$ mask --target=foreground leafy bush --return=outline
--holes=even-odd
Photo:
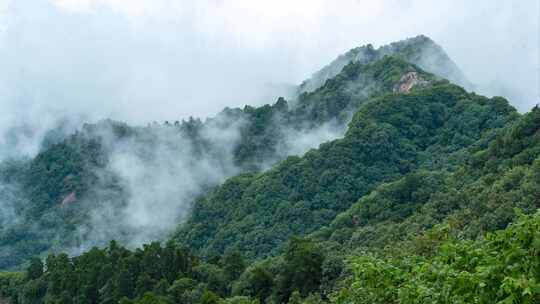
[[[354,272],[354,280],[350,287],[343,289],[335,298],[335,303],[489,303],[540,303],[540,211],[533,215],[522,215],[519,220],[506,229],[487,235],[484,239],[476,241],[458,240],[447,235],[448,230],[437,227],[430,237],[443,238],[434,253],[425,255],[414,253],[409,256],[378,257],[373,255],[366,255],[353,258],[351,265]]]

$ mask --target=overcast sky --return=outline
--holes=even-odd
[[[42,126],[46,125],[60,113],[71,116],[87,115],[90,120],[110,117],[139,124],[154,120],[174,120],[192,115],[204,117],[213,115],[224,107],[273,102],[275,97],[267,94],[273,85],[287,83],[297,84],[341,53],[353,47],[369,43],[377,46],[421,34],[429,36],[442,46],[472,82],[481,85],[485,94],[503,94],[523,112],[539,102],[539,39],[539,0],[504,1],[488,0],[419,1],[353,1],[291,0],[254,1],[248,0],[214,1],[132,0],[0,0],[0,128],[5,129],[15,121],[30,120]]]

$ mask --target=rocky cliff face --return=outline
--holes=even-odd
[[[417,72],[409,72],[401,77],[400,81],[396,84],[393,90],[394,92],[405,93],[409,93],[411,89],[415,86],[424,86],[428,85],[429,82],[423,79],[419,76]]]

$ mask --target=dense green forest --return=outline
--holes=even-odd
[[[518,220],[507,228],[474,240],[461,240],[455,226],[449,224],[439,225],[396,244],[401,250],[378,251],[348,256],[344,279],[336,275],[331,251],[325,250],[315,242],[306,239],[290,238],[279,257],[248,265],[239,251],[230,251],[220,257],[204,260],[196,257],[188,249],[169,243],[164,247],[155,242],[133,252],[112,242],[106,249],[93,249],[71,260],[66,254],[50,255],[45,260],[46,269],[41,259],[33,258],[25,273],[3,273],[0,277],[0,296],[10,297],[13,303],[259,303],[322,303],[326,302],[339,303],[538,303],[540,299],[540,258],[538,254],[540,239],[540,212],[529,216],[521,215]],[[328,288],[337,280],[343,280],[333,289]]]
[[[493,135],[492,132],[516,118],[516,112],[502,99],[489,99],[468,93],[453,84],[441,83],[428,88],[405,94],[392,94],[370,100],[355,115],[344,138],[321,145],[319,149],[310,151],[302,157],[290,157],[270,170],[259,174],[247,174],[232,178],[208,196],[196,201],[191,218],[177,233],[177,240],[210,255],[223,252],[226,248],[237,248],[247,253],[249,257],[260,257],[275,253],[281,242],[296,234],[303,235],[327,225],[341,212],[382,183],[394,180],[410,173],[425,170],[438,170],[436,174],[443,174],[456,169],[457,163],[467,156],[465,148]],[[405,217],[420,206],[420,200],[416,206],[409,204],[400,216]],[[373,217],[385,217],[374,210]],[[361,216],[363,221],[370,220],[370,216]]]
[[[25,219],[1,228],[0,269],[23,264],[23,271],[0,272],[0,300],[13,304],[152,303],[242,303],[540,303],[540,107],[521,115],[502,97],[487,98],[471,92],[436,75],[426,72],[414,63],[427,63],[420,55],[426,36],[373,50],[369,47],[352,50],[299,87],[300,95],[294,100],[279,99],[274,105],[227,110],[204,122],[197,119],[138,127],[110,121],[86,126],[76,134],[58,138],[52,136],[35,159],[3,162],[0,172],[4,186],[0,193],[18,197],[16,212]],[[229,156],[234,166],[223,183],[207,180],[194,195],[189,215],[164,242],[151,242],[134,249],[114,240],[72,256],[60,250],[73,241],[72,237],[91,211],[109,201],[119,210],[130,200],[121,178],[107,166],[118,144],[135,142],[142,147],[160,145],[162,131],[178,156],[185,152],[188,141],[192,167],[208,157],[222,160]],[[344,129],[343,135],[299,155],[288,156],[278,147],[286,145],[285,132],[315,130],[328,123]],[[224,129],[239,125],[239,141],[227,153],[204,132],[209,126]],[[69,203],[70,194],[94,199],[81,204]],[[158,157],[152,150],[136,150],[149,160]],[[322,86],[308,90],[322,76],[326,77]],[[65,239],[51,242],[60,232]],[[29,222],[46,229],[30,229]],[[341,63],[354,54],[359,59]]]
[[[428,86],[435,81],[436,76],[424,72],[405,60],[413,54],[420,56],[425,45],[435,44],[430,40],[420,39],[421,44],[412,44],[408,39],[393,46],[405,45],[396,52],[397,57],[377,57],[372,60],[352,62],[344,67],[340,73],[312,92],[304,92],[291,102],[280,97],[274,104],[257,107],[246,106],[242,109],[225,109],[215,117],[203,121],[193,118],[176,122],[153,123],[143,127],[135,127],[119,122],[107,120],[94,124],[86,124],[74,134],[64,134],[60,130],[51,130],[44,139],[40,153],[32,159],[12,159],[0,163],[0,198],[11,203],[16,222],[0,223],[0,269],[17,267],[33,255],[45,254],[49,251],[83,247],[88,245],[106,245],[111,238],[126,242],[145,232],[126,225],[107,231],[94,231],[97,225],[90,220],[95,210],[104,210],[113,215],[109,222],[118,222],[125,218],[124,211],[134,195],[111,165],[116,155],[125,153],[125,148],[150,170],[158,171],[156,167],[173,165],[179,158],[183,163],[168,180],[176,180],[171,187],[182,188],[182,176],[186,171],[197,173],[188,176],[195,181],[195,188],[166,197],[157,203],[173,199],[191,201],[223,182],[224,178],[247,172],[259,172],[286,158],[294,149],[296,137],[304,137],[321,129],[331,129],[338,137],[344,134],[353,113],[370,98],[397,91],[405,74],[416,73],[421,81],[417,87]],[[317,139],[311,141],[314,148],[322,142]],[[215,178],[205,171],[211,165]],[[441,49],[440,60],[449,60]],[[104,235],[95,241],[95,235]],[[166,165],[160,162],[167,157]]]

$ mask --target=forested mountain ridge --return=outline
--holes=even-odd
[[[397,181],[383,185],[362,198],[346,211],[337,216],[333,222],[313,235],[316,239],[336,242],[348,250],[358,250],[369,247],[383,248],[412,233],[428,228],[448,218],[462,237],[475,238],[487,232],[505,228],[516,216],[516,208],[528,213],[534,213],[540,206],[540,182],[538,172],[540,161],[540,109],[534,108],[531,112],[499,131],[495,138],[470,148],[467,154],[454,170],[420,170],[407,175]]]
[[[302,157],[290,157],[267,172],[259,174],[242,175],[231,179],[208,196],[195,202],[190,219],[177,233],[177,239],[193,248],[200,248],[207,254],[223,253],[226,248],[237,248],[252,258],[275,254],[280,244],[294,234],[303,235],[326,225],[359,198],[367,194],[379,184],[397,179],[413,171],[424,169],[452,170],[466,153],[465,149],[485,137],[493,136],[495,130],[504,126],[517,117],[516,111],[500,98],[489,99],[469,93],[454,85],[443,82],[408,93],[391,94],[376,98],[363,105],[353,118],[344,138],[323,144],[319,149],[310,151]]]
[[[73,248],[77,251],[99,244],[104,245],[111,237],[128,243],[142,235],[145,242],[162,236],[177,222],[183,220],[191,201],[229,177],[242,172],[260,171],[292,154],[301,154],[323,142],[343,135],[353,113],[369,98],[390,92],[431,85],[436,77],[418,69],[400,57],[383,57],[366,63],[357,61],[344,66],[342,72],[327,80],[322,86],[311,92],[304,92],[291,102],[280,97],[275,104],[258,107],[228,108],[204,122],[198,119],[150,124],[145,127],[133,127],[124,123],[107,120],[94,124],[87,124],[74,134],[67,135],[51,130],[44,140],[42,149],[36,157],[26,160],[6,160],[1,165],[2,198],[7,201],[13,216],[2,218],[0,249],[0,268],[17,266],[30,256],[52,249]],[[180,210],[163,216],[144,226],[133,226],[129,221],[130,214],[136,214],[153,199],[159,205],[175,199],[177,203],[171,208]],[[134,161],[141,165],[140,174],[133,182],[130,168],[125,168],[125,163]],[[148,179],[157,179],[167,187],[156,186],[150,191],[145,191]],[[186,188],[179,179],[184,173],[192,181]],[[169,227],[154,227],[157,221],[167,222]],[[420,54],[423,46],[419,45],[415,51]],[[111,223],[121,223],[105,229]],[[163,167],[172,168],[163,173]]]
[[[300,94],[295,102],[279,101],[259,108],[228,109],[206,123],[196,120],[139,127],[108,121],[86,127],[65,139],[53,140],[34,160],[5,162],[1,171],[6,196],[30,191],[36,199],[16,201],[24,214],[42,230],[28,229],[28,222],[13,222],[3,231],[1,261],[7,267],[27,260],[27,256],[51,249],[50,238],[60,232],[65,239],[80,233],[81,222],[98,207],[130,219],[129,206],[136,195],[159,204],[160,191],[175,189],[187,180],[172,182],[176,174],[143,175],[142,182],[133,185],[151,188],[150,178],[166,184],[147,195],[135,191],[119,165],[144,163],[143,171],[171,165],[169,169],[202,172],[221,171],[215,176],[193,174],[188,177],[200,180],[198,186],[162,199],[196,198],[188,213],[171,219],[185,219],[165,246],[155,242],[130,250],[113,241],[105,248],[92,248],[72,257],[65,253],[50,254],[45,258],[30,258],[25,272],[0,274],[0,298],[10,298],[11,303],[193,303],[470,303],[536,303],[540,300],[539,215],[534,213],[540,206],[540,110],[536,107],[522,116],[502,97],[485,98],[430,74],[399,56],[384,56],[369,62],[351,62],[319,88]],[[291,144],[282,138],[289,131],[297,136],[329,124],[336,126],[348,123],[343,136],[326,142],[304,154],[286,157],[276,146]],[[125,225],[116,236],[146,233],[151,226],[136,227]],[[176,162],[158,162],[165,157]],[[189,155],[176,165],[180,156]]]
[[[538,246],[538,214],[521,217],[518,222],[502,231],[483,237],[483,233],[505,227],[515,216],[514,206],[530,214],[539,207],[540,171],[540,110],[536,108],[524,115],[519,115],[501,98],[489,99],[468,93],[449,83],[441,83],[430,88],[406,94],[394,94],[373,99],[357,113],[345,138],[359,134],[354,130],[356,122],[361,130],[377,122],[387,125],[398,118],[406,107],[412,107],[416,112],[440,101],[446,106],[457,111],[478,107],[474,117],[479,120],[464,130],[485,124],[504,125],[484,133],[469,148],[461,149],[442,135],[430,140],[437,149],[446,150],[448,163],[436,164],[425,157],[419,157],[426,164],[421,170],[409,170],[397,181],[381,184],[326,226],[304,239],[292,237],[275,256],[251,263],[243,257],[246,252],[230,249],[220,256],[199,257],[188,249],[170,242],[164,246],[154,243],[133,251],[120,247],[114,241],[105,249],[94,249],[71,259],[65,254],[51,255],[43,262],[34,258],[26,273],[3,274],[0,278],[0,290],[3,296],[10,296],[14,303],[181,303],[416,303],[458,303],[510,301],[521,303],[537,303],[540,291],[537,279],[539,273]],[[229,179],[227,183],[240,187],[253,176],[245,175]],[[482,119],[483,108],[494,111]],[[401,129],[402,134],[421,128]],[[429,154],[430,147],[418,151]],[[222,185],[217,191],[231,188]],[[428,131],[423,139],[432,137]]]

